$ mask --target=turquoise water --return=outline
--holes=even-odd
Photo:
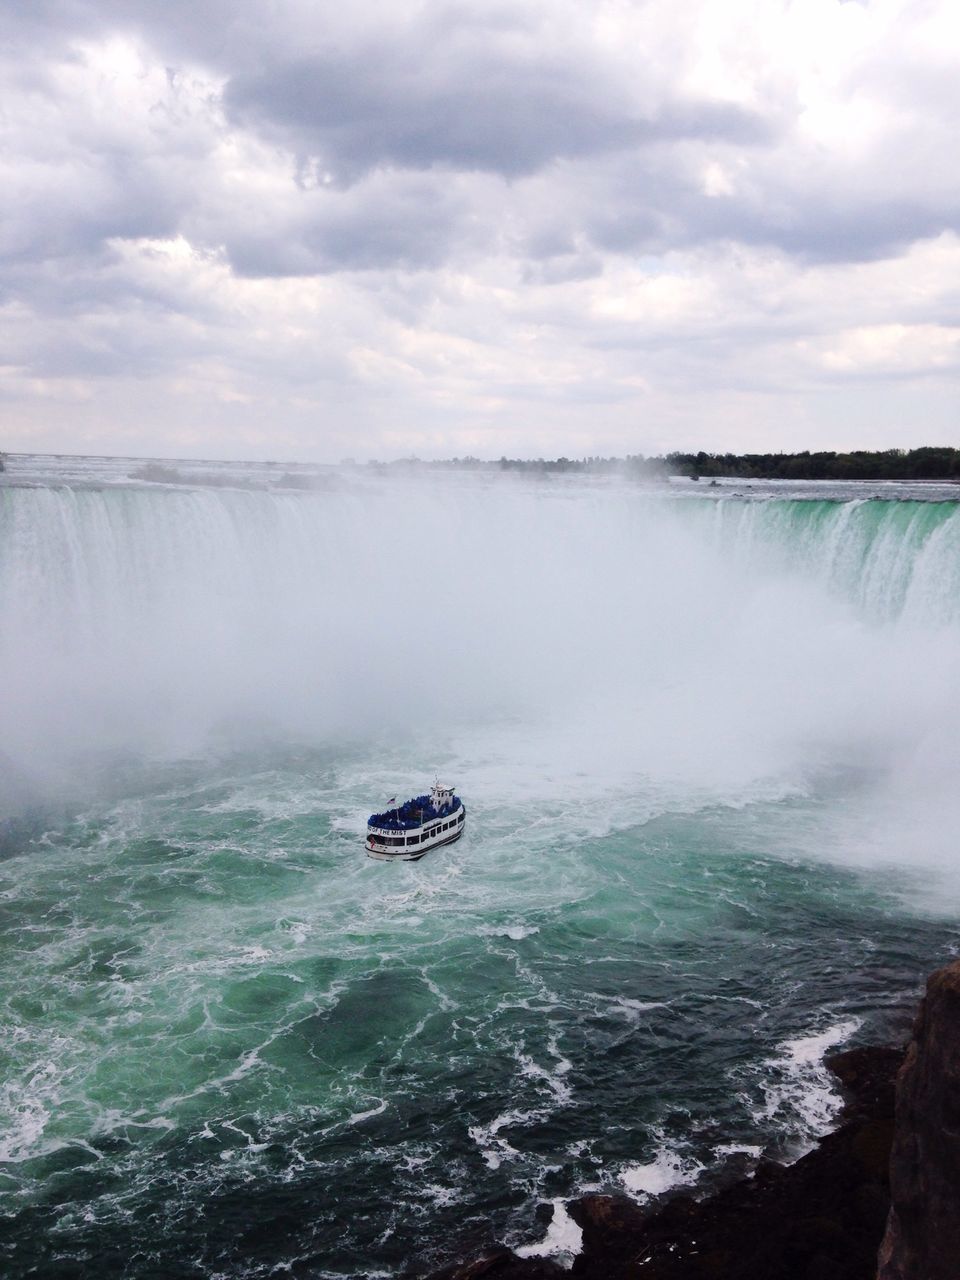
[[[923,974],[957,948],[956,815],[958,509],[951,503],[671,500],[626,488],[461,485],[446,489],[354,483],[325,494],[50,486],[0,489],[0,653],[11,692],[2,726],[8,820],[0,876],[3,1087],[0,1091],[0,1246],[8,1276],[388,1276],[469,1253],[495,1239],[538,1246],[537,1206],[602,1186],[643,1197],[675,1184],[705,1188],[727,1168],[748,1168],[761,1152],[793,1156],[829,1123],[838,1103],[821,1061],[832,1046],[904,1034]],[[437,771],[456,784],[470,815],[464,840],[415,864],[387,865],[363,857],[363,823],[390,793],[421,791]]]

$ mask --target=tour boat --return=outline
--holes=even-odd
[[[412,798],[401,805],[370,816],[367,826],[366,850],[369,856],[381,860],[416,861],[431,849],[451,843],[461,837],[465,821],[465,808],[460,798],[455,795],[452,787],[435,782],[429,793]]]

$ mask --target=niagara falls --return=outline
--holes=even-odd
[[[4,915],[3,1211],[21,1274],[138,1263],[138,1273],[256,1275],[307,1258],[321,1275],[395,1274],[499,1241],[564,1256],[563,1205],[583,1189],[620,1190],[642,1201],[672,1188],[708,1189],[726,1170],[800,1155],[829,1124],[841,1100],[822,1063],[831,1048],[903,1035],[917,975],[956,942],[957,717],[960,712],[960,507],[946,484],[906,497],[853,487],[642,485],[616,478],[531,481],[501,474],[395,475],[331,467],[310,490],[282,487],[268,469],[208,468],[198,481],[140,481],[133,465],[72,462],[69,480],[26,459],[0,489],[0,655],[7,804],[0,892]],[[363,856],[367,811],[439,772],[455,781],[472,815],[465,839],[416,863],[382,865]],[[536,1224],[541,1204],[558,1205],[552,1237]]]
[[[951,0],[230,0],[0,0],[0,1280],[958,1280],[960,1269],[960,281],[960,16]]]

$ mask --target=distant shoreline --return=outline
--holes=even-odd
[[[516,473],[535,476],[557,474],[622,475],[638,479],[666,481],[671,478],[689,480],[883,482],[960,485],[960,448],[927,446],[906,450],[902,449],[749,454],[672,452],[660,455],[588,456],[581,458],[515,458],[483,459],[471,456],[424,460],[414,456],[386,461],[345,459],[339,464],[286,461],[269,461],[123,457],[110,455],[0,454],[0,470],[14,471],[10,464],[17,458],[81,462],[140,463],[130,478],[162,483],[178,481],[177,467],[195,468],[204,466],[289,471],[295,483],[297,472],[329,472],[339,470],[401,471],[418,469]]]
[[[855,451],[844,453],[833,451],[753,454],[687,453],[675,452],[648,458],[639,455],[622,459],[587,458],[579,461],[561,458],[554,461],[538,460],[534,462],[501,458],[497,465],[503,470],[586,471],[623,468],[649,474],[674,475],[694,479],[707,478],[803,480],[942,482],[960,483],[960,449],[949,447],[923,447],[909,450]]]

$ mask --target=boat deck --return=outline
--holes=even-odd
[[[462,802],[459,797],[453,795],[451,806],[440,811],[434,809],[429,793],[410,799],[397,808],[369,816],[368,826],[391,831],[404,832],[418,829],[426,823],[441,817],[448,817],[458,812],[462,807]]]

